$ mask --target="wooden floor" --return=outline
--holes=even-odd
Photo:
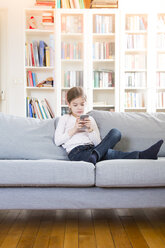
[[[116,209],[96,210],[92,209],[82,210],[0,210],[0,248],[64,248],[113,248],[165,248],[165,208],[153,208],[149,209]]]

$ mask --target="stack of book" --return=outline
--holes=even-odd
[[[35,86],[37,87],[53,87],[54,85],[54,81],[52,77],[51,77],[47,78],[47,79],[40,82]]]
[[[79,9],[90,8],[90,0],[57,0],[57,8],[75,8]]]
[[[43,13],[42,16],[42,23],[47,25],[50,24],[54,23],[54,20],[53,13],[50,13],[46,12],[48,13]]]
[[[50,7],[55,8],[55,0],[36,0],[35,6],[52,6]]]
[[[42,100],[32,97],[27,97],[26,99],[27,113],[27,117],[29,117],[41,119],[50,119],[55,117],[55,116],[46,98],[45,98]]]
[[[118,8],[118,0],[92,0],[91,2],[91,6],[89,7],[94,8]]]

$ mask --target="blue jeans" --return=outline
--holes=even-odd
[[[139,159],[139,151],[128,152],[124,152],[115,150],[113,150],[114,146],[119,142],[121,138],[121,134],[119,130],[115,128],[114,128],[109,131],[109,132],[97,146],[92,145],[81,145],[74,148],[69,152],[68,156],[71,161],[84,161],[88,162],[89,160],[90,155],[95,151],[97,153],[98,157],[98,161],[104,160],[117,159]]]

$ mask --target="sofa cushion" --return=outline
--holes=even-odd
[[[75,186],[77,187],[82,186],[93,186],[95,182],[95,166],[91,163],[80,161],[68,161],[54,160],[45,159],[41,160],[0,160],[0,186],[66,186],[70,187]]]
[[[127,160],[123,159],[109,160],[100,161],[100,162],[96,164],[96,186],[101,187],[148,187],[165,186],[165,158],[160,158],[162,159],[154,160],[141,160],[131,159]]]
[[[66,151],[61,147],[57,147],[54,142],[55,123],[55,119],[47,120],[41,120],[28,117],[29,118],[15,116],[6,114],[0,113],[0,159],[50,159],[69,160]]]
[[[132,113],[124,112],[110,112],[106,111],[92,110],[88,114],[92,116],[96,121],[97,124],[100,131],[101,138],[104,138],[107,133],[108,133],[110,129],[115,128],[120,130],[122,136],[120,141],[115,147],[116,150],[126,151],[130,151],[141,150],[146,149],[160,139],[163,139],[164,141],[163,145],[162,145],[158,155],[164,157],[165,155],[165,113],[146,113],[130,112]]]

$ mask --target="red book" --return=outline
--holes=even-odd
[[[34,56],[33,49],[33,45],[34,44],[30,43],[31,51],[32,65],[33,66],[35,66]]]
[[[29,80],[31,88],[32,87],[34,87],[33,82],[32,75],[32,71],[28,71]]]

